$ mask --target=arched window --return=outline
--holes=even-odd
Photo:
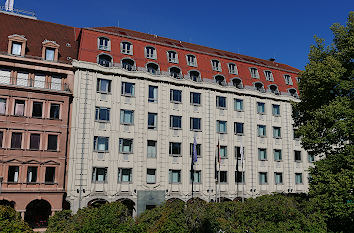
[[[99,37],[98,40],[98,49],[101,50],[109,51],[111,50],[111,46],[110,39],[109,39],[105,37]]]
[[[148,72],[154,75],[158,74],[159,68],[159,66],[155,63],[148,63],[146,66]]]
[[[194,71],[189,71],[189,75],[191,80],[196,82],[200,82],[201,80],[200,74],[199,71],[193,70]]]
[[[275,85],[269,85],[269,89],[271,92],[272,93],[277,95],[281,94],[280,93],[277,86]]]
[[[152,59],[156,59],[157,57],[156,49],[154,47],[148,46],[146,47],[145,48],[145,54],[146,58]]]
[[[105,67],[111,67],[112,65],[112,57],[106,54],[100,54],[98,57],[98,64]]]
[[[214,78],[217,84],[224,86],[226,84],[225,79],[223,76],[219,75],[215,76]]]
[[[299,97],[296,89],[295,88],[292,88],[288,89],[288,91],[290,94],[292,96],[296,98],[298,98]]]
[[[243,87],[242,80],[239,78],[235,78],[233,79],[232,80],[233,87],[234,86],[237,88],[242,89]]]
[[[264,86],[263,83],[259,82],[255,82],[257,83],[254,83],[254,85],[257,91],[261,92],[265,92]]]
[[[134,60],[133,60],[129,58],[124,58],[126,59],[122,59],[122,68],[128,70],[128,71],[132,71],[135,70],[135,64]]]
[[[170,71],[170,76],[175,78],[177,79],[181,79],[182,77],[181,70],[177,67],[172,67],[168,70]]]

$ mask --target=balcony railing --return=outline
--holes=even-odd
[[[8,85],[22,87],[26,87],[44,89],[48,89],[56,91],[60,91],[71,92],[67,83],[59,83],[43,81],[30,79],[17,78],[6,76],[0,76],[0,85]]]

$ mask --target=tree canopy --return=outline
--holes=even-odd
[[[33,232],[32,230],[27,223],[24,222],[20,216],[20,214],[16,212],[12,207],[0,205],[0,231],[6,233],[16,233],[29,232]]]

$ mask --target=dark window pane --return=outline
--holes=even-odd
[[[22,139],[22,133],[12,133],[11,148],[20,149],[21,149]]]
[[[4,132],[0,131],[0,148],[4,147],[3,146],[3,133]]]
[[[32,183],[36,182],[37,180],[37,173],[38,167],[28,167],[27,174],[27,182]]]
[[[40,144],[40,134],[31,134],[30,137],[30,149],[35,150],[39,150]]]
[[[46,167],[45,176],[45,183],[54,183],[55,179],[55,167]]]
[[[50,118],[53,119],[59,119],[60,105],[58,104],[51,104],[50,111]]]
[[[56,135],[48,135],[48,145],[47,150],[56,151],[57,149],[57,140],[58,136]]]
[[[42,113],[43,103],[41,102],[34,102],[33,104],[32,117],[36,117],[40,118],[42,117]]]

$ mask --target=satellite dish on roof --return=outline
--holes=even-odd
[[[15,0],[6,0],[5,5],[5,10],[8,11],[13,11],[14,1]]]

